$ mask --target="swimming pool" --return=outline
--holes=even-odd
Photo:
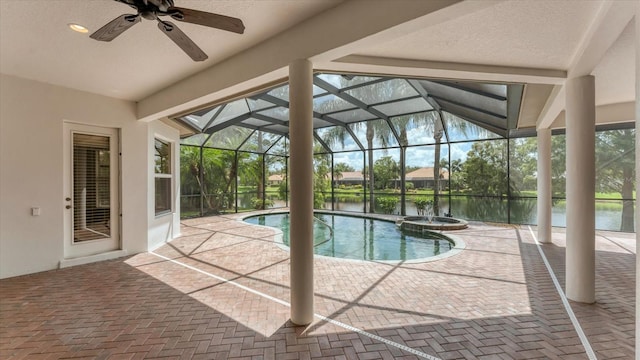
[[[338,258],[364,260],[387,261],[423,261],[452,255],[461,249],[461,243],[439,233],[428,231],[421,233],[417,233],[402,231],[394,222],[371,218],[321,213],[314,213],[314,253],[318,255]],[[282,231],[282,244],[289,247],[289,213],[273,213],[248,217],[243,220],[249,223],[277,228]]]

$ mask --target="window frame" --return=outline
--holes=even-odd
[[[160,217],[168,214],[172,214],[174,210],[173,201],[173,183],[174,185],[172,168],[173,164],[173,151],[174,145],[172,142],[155,135],[154,140],[154,204],[155,218]],[[168,206],[158,209],[158,193],[159,189],[157,185],[158,179],[169,179],[169,190],[167,196],[166,202]],[[167,148],[166,160],[168,163],[166,167],[166,172],[161,172],[162,170],[157,167],[158,155],[162,158],[162,154],[159,154],[157,144],[159,143],[165,145]]]

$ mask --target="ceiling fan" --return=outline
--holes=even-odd
[[[197,10],[175,7],[173,0],[113,0],[128,5],[137,10],[137,14],[124,14],[111,21],[90,35],[93,39],[101,41],[111,41],[144,18],[150,20],[157,20],[159,29],[164,33],[189,56],[195,61],[202,61],[209,58],[193,41],[172,22],[163,20],[159,17],[168,16],[175,20],[210,27],[242,34],[245,28],[241,19]]]

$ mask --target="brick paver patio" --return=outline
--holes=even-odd
[[[396,264],[342,260],[322,257],[315,258],[315,322],[306,328],[289,323],[289,254],[273,243],[274,230],[237,221],[239,214],[182,221],[182,237],[150,253],[71,268],[0,280],[0,359],[55,359],[78,358],[119,359],[151,358],[218,359],[236,358],[257,359],[294,359],[317,358],[352,359],[587,359],[585,350],[543,262],[529,228],[472,223],[468,229],[453,233],[467,244],[460,254],[433,262]],[[635,281],[635,234],[597,232],[597,303],[590,305],[570,303],[598,359],[632,359],[634,351]],[[564,229],[554,229],[554,243],[542,246],[561,285],[564,286]]]

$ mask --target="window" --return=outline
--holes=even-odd
[[[172,185],[171,162],[171,147],[170,143],[157,139],[155,139],[155,192],[155,212],[156,216],[172,212],[171,211]]]
[[[110,151],[101,149],[96,151],[96,155],[97,159],[96,164],[96,189],[97,187],[96,196],[96,207],[101,208],[109,208],[110,206]]]

